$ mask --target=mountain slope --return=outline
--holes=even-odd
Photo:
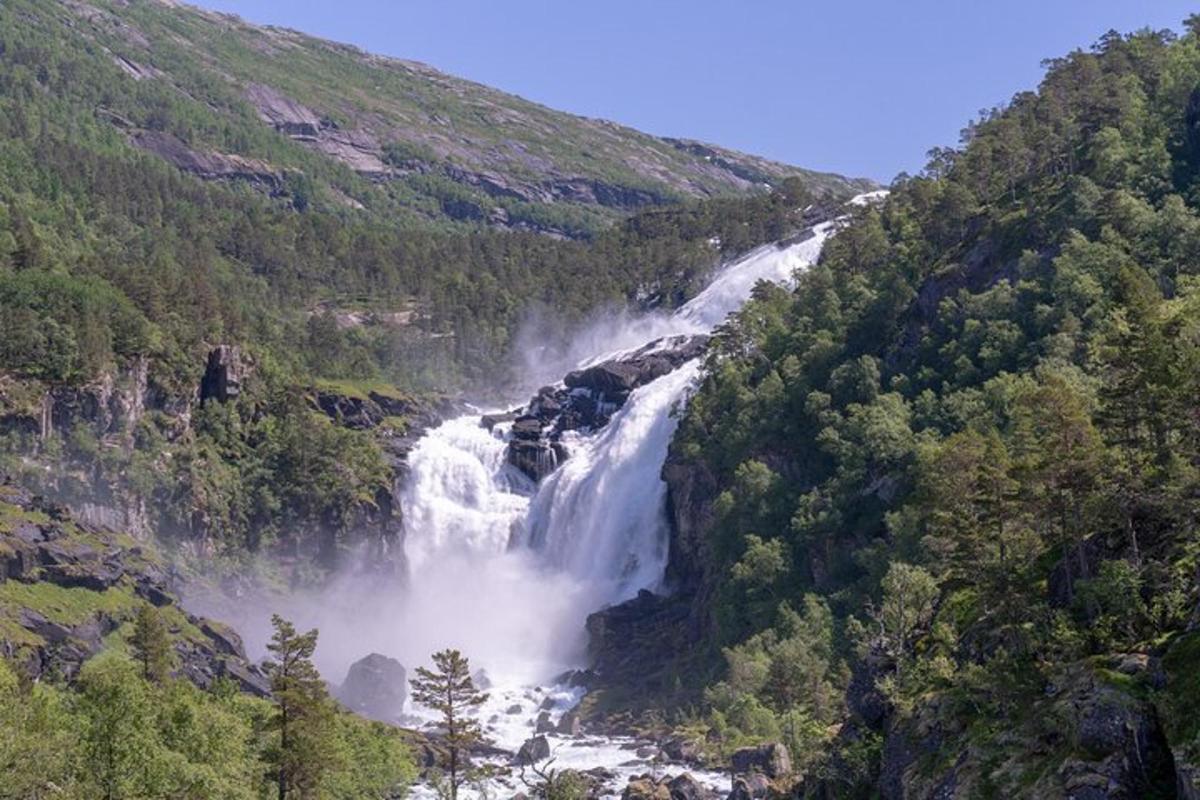
[[[160,0],[62,0],[26,9],[22,24],[37,26],[90,56],[90,70],[105,77],[106,95],[98,112],[126,131],[132,142],[189,170],[210,177],[243,178],[273,190],[291,169],[313,173],[313,153],[323,162],[322,174],[311,174],[325,200],[372,207],[395,206],[422,217],[582,233],[633,209],[691,198],[756,193],[789,177],[800,177],[816,194],[845,193],[870,185],[688,141],[660,139],[610,122],[562,113],[413,62],[382,57],[287,29],[253,26],[233,17]],[[167,102],[188,112],[157,117],[160,109],[131,100],[166,86],[175,96]]]
[[[1200,625],[1200,368],[1200,17],[1184,37],[1146,30],[1125,38],[1111,33],[1093,48],[1053,61],[1038,91],[1023,93],[970,127],[961,150],[938,151],[923,174],[896,182],[884,203],[860,209],[791,292],[764,288],[713,341],[706,378],[684,414],[665,471],[673,522],[669,598],[644,597],[597,617],[598,645],[618,690],[641,689],[629,705],[704,703],[698,747],[724,754],[744,745],[783,740],[796,757],[787,796],[914,798],[977,797],[1197,797],[1197,629]]]

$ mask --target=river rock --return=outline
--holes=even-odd
[[[751,774],[743,776],[739,776],[734,779],[732,791],[726,800],[763,800],[771,796],[772,788],[770,781],[766,776],[759,774]]]
[[[564,713],[560,719],[556,727],[556,731],[559,735],[574,737],[582,735],[582,724],[577,709],[571,709]]]
[[[401,714],[406,695],[406,671],[399,661],[377,653],[373,653],[352,664],[338,693],[339,700],[349,708],[362,716],[385,722],[393,722]]]
[[[714,800],[716,796],[714,792],[701,784],[692,776],[686,772],[670,780],[667,784],[671,800]]]
[[[786,747],[780,743],[770,743],[755,747],[741,748],[731,755],[731,769],[734,774],[760,773],[774,779],[790,774],[792,770],[790,755]]]
[[[521,412],[513,412],[507,460],[533,481],[538,482],[570,456],[560,440],[564,433],[575,430],[594,431],[607,425],[613,414],[624,405],[632,391],[665,375],[702,354],[707,344],[707,337],[700,335],[679,335],[657,340],[643,347],[604,362],[571,372],[564,379],[563,385],[542,387]],[[490,429],[510,415],[496,415],[483,418],[481,423]]]
[[[520,765],[531,765],[550,757],[550,747],[547,738],[541,734],[529,739],[522,744],[515,758],[515,762]]]

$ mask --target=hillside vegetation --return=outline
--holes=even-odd
[[[1196,781],[1196,628],[1200,621],[1200,139],[1200,22],[1193,18],[1184,37],[1154,32],[1105,36],[1093,49],[1052,61],[1043,83],[969,126],[961,149],[935,151],[923,174],[897,179],[885,204],[861,210],[792,292],[766,287],[715,339],[704,384],[684,416],[667,471],[679,525],[672,569],[707,632],[709,660],[690,666],[683,683],[709,673],[706,726],[725,748],[750,740],[785,739],[801,757],[804,794],[823,797],[1167,797]]]

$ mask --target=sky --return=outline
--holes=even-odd
[[[1003,103],[1017,91],[1035,87],[1042,75],[1041,60],[1088,46],[1109,29],[1174,28],[1198,8],[1177,0],[691,0],[244,0],[192,0],[202,6],[239,15],[251,22],[286,26],[382,54],[412,59],[564,111],[613,120],[655,134],[699,139],[802,166],[888,181],[901,171],[918,172],[930,147],[956,145],[962,127],[981,110]]]

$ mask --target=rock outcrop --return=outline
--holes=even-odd
[[[271,194],[278,194],[283,188],[283,174],[264,161],[239,155],[193,149],[180,139],[166,132],[146,130],[138,130],[129,133],[129,140],[136,147],[160,157],[182,171],[192,174],[204,180],[236,180],[249,183]]]
[[[66,507],[55,504],[9,483],[0,483],[0,595],[0,654],[14,661],[30,678],[75,676],[81,664],[105,646],[104,639],[132,620],[141,602],[159,607],[173,633],[178,674],[205,688],[220,676],[231,680],[243,690],[266,697],[271,689],[264,675],[248,661],[241,641],[235,632],[222,624],[190,614],[180,607],[175,589],[176,575],[150,550],[127,536],[95,528],[74,518]]]
[[[563,434],[569,431],[593,431],[605,426],[628,399],[632,391],[665,375],[702,354],[707,344],[707,337],[700,335],[683,335],[664,338],[613,358],[569,373],[561,385],[542,387],[525,408],[503,415],[486,415],[481,422],[490,429],[506,421],[511,421],[507,457],[509,462],[533,481],[539,482],[569,456],[569,451],[562,441]]]
[[[774,780],[788,775],[792,772],[792,764],[789,752],[783,744],[776,742],[754,747],[743,748],[734,752],[730,759],[731,772],[740,776],[755,773],[762,774]]]
[[[209,400],[214,400],[220,403],[226,403],[240,395],[243,381],[247,372],[247,367],[242,358],[240,350],[237,346],[219,345],[211,350],[208,355],[205,371],[199,387],[199,400],[202,405]]]
[[[383,722],[393,723],[400,717],[407,694],[407,672],[399,661],[377,653],[372,653],[351,665],[345,679],[335,694],[339,701],[351,710],[363,716]]]

